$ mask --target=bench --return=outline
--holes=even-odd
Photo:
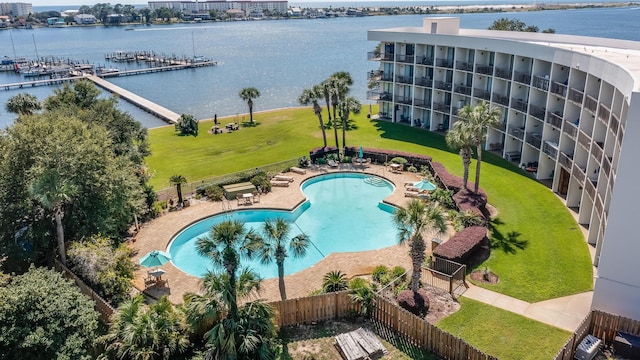
[[[290,170],[292,172],[303,175],[306,174],[306,170],[301,168],[295,167],[291,167]]]
[[[293,182],[294,180],[294,178],[290,176],[280,175],[275,175],[273,178],[273,180],[280,181],[284,181]]]
[[[271,180],[270,182],[271,186],[278,187],[288,187],[290,182],[289,181],[285,181]]]

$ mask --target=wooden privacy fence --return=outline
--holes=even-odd
[[[370,316],[371,320],[395,331],[413,345],[425,351],[431,352],[449,360],[496,360],[498,359],[480,351],[462,340],[444,331],[403,309],[393,302],[377,295],[374,301],[374,309]],[[350,300],[348,291],[344,291],[297,299],[293,299],[271,303],[276,311],[276,323],[280,326],[287,326],[343,318],[353,310],[357,310],[357,306]]]
[[[111,317],[115,310],[111,305],[88,286],[76,275],[64,265],[55,258],[54,266],[56,270],[62,272],[64,277],[68,279],[72,279],[79,288],[80,288],[81,292],[93,300],[94,304],[94,309],[100,314],[99,317],[100,321],[104,324],[108,324]]]
[[[585,337],[590,334],[600,339],[606,344],[612,344],[618,331],[630,334],[636,336],[640,336],[640,321],[635,320],[597,310],[592,310],[590,312],[556,356],[553,360],[572,360],[574,356],[576,348]]]

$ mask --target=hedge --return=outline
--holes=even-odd
[[[487,239],[487,228],[480,226],[474,226],[463,229],[450,239],[435,249],[432,255],[442,258],[460,263],[465,263],[465,260]]]

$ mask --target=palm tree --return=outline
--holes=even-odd
[[[27,115],[31,115],[34,111],[42,109],[42,105],[34,95],[27,93],[21,93],[9,98],[5,106],[7,111],[18,114],[20,116]]]
[[[322,117],[322,110],[318,103],[318,101],[322,91],[319,85],[315,85],[312,89],[305,89],[298,99],[298,102],[302,105],[308,106],[309,104],[313,104],[313,110],[318,118],[320,128],[322,132],[323,140],[323,147],[326,148],[327,146],[327,141],[326,134]]]
[[[280,217],[273,220],[266,220],[263,224],[263,238],[260,242],[260,246],[257,248],[258,256],[263,264],[268,264],[275,261],[278,269],[279,285],[280,294],[282,300],[286,300],[286,293],[284,279],[284,259],[289,256],[287,249],[293,254],[294,258],[300,258],[305,256],[310,243],[308,236],[305,234],[299,234],[289,239],[290,224]]]
[[[321,83],[317,86],[320,86],[322,96],[325,100],[328,113],[328,124],[332,124],[331,107],[331,85],[328,78]]]
[[[472,144],[476,146],[477,159],[476,170],[475,185],[474,192],[478,194],[479,188],[480,175],[482,152],[482,146],[485,140],[488,127],[496,127],[500,122],[501,111],[497,108],[491,107],[487,102],[483,102],[471,109],[462,109],[459,114],[462,130],[467,133],[467,137],[470,139]]]
[[[214,265],[225,270],[228,280],[229,287],[225,296],[229,298],[225,300],[229,307],[229,316],[237,321],[238,317],[237,292],[238,294],[237,277],[237,273],[240,263],[240,256],[251,257],[253,248],[255,248],[256,238],[254,233],[246,230],[243,223],[235,220],[225,221],[213,226],[210,234],[197,240],[196,248],[199,254],[210,258]]]
[[[400,245],[408,241],[409,249],[409,253],[411,257],[413,269],[411,279],[411,288],[414,292],[418,291],[420,282],[421,270],[422,265],[426,257],[425,253],[426,247],[423,235],[423,231],[435,231],[439,234],[446,232],[446,225],[443,214],[439,207],[433,203],[426,205],[421,199],[413,199],[408,204],[406,208],[399,208],[394,215],[394,222],[398,228],[398,237]]]
[[[169,181],[171,185],[175,185],[178,197],[178,204],[182,205],[183,201],[182,192],[182,184],[186,184],[187,180],[184,176],[180,175],[174,175],[170,177]]]
[[[323,284],[322,286],[325,293],[342,291],[348,289],[348,284],[347,279],[345,274],[338,270],[334,270],[325,274],[323,278]]]
[[[353,80],[348,72],[341,71],[343,72],[337,72],[331,75],[327,80],[329,84],[332,108],[333,112],[333,116],[334,134],[336,138],[336,147],[339,148],[337,129],[337,120],[338,122],[337,112],[338,104],[344,100],[350,91],[350,87],[353,83]]]
[[[458,121],[454,123],[453,128],[446,135],[445,139],[449,147],[459,149],[459,153],[461,157],[463,165],[463,185],[466,190],[469,174],[469,169],[473,153],[473,143],[463,125],[466,124],[462,121]],[[465,106],[459,110],[458,115],[462,117],[470,116],[466,113],[473,110],[470,106]]]
[[[239,95],[241,99],[247,101],[248,107],[249,107],[250,119],[250,123],[253,123],[253,117],[252,119],[253,109],[253,99],[257,99],[260,95],[260,91],[253,87],[247,87],[249,88],[244,88],[240,91]]]
[[[346,148],[346,135],[347,121],[349,118],[350,113],[359,114],[361,109],[361,105],[359,101],[354,97],[347,97],[338,102],[338,109],[342,123],[342,134],[343,148]]]
[[[68,179],[63,179],[57,171],[53,170],[46,170],[31,184],[30,191],[33,197],[44,206],[44,208],[53,211],[56,225],[57,243],[61,262],[66,265],[66,253],[64,235],[64,230],[62,220],[64,213],[64,205],[71,202],[72,197],[77,193],[77,189]]]

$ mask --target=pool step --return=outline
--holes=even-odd
[[[365,183],[380,187],[386,186],[386,181],[378,177],[372,177],[374,176],[364,178]]]

